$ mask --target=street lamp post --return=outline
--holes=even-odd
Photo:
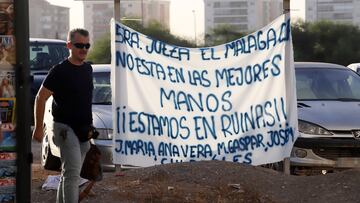
[[[192,10],[193,14],[194,22],[194,35],[195,45],[197,45],[197,40],[196,25],[196,17],[195,10]]]

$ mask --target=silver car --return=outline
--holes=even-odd
[[[101,162],[104,170],[108,171],[116,169],[113,163],[111,150],[112,142],[112,112],[111,97],[110,74],[110,65],[93,65],[93,81],[94,85],[92,110],[93,112],[93,123],[99,133],[98,138],[94,140],[96,144],[101,151]],[[46,104],[44,120],[44,136],[42,144],[41,163],[44,168],[50,170],[60,170],[60,155],[59,148],[54,143],[52,138],[53,134],[52,128],[53,118],[51,112],[52,97],[50,97]]]
[[[360,76],[346,67],[340,65],[324,63],[315,63],[303,62],[301,63],[295,63],[296,73],[296,82],[298,105],[298,112],[300,136],[295,143],[291,153],[290,164],[292,173],[325,173],[350,168],[360,167]]]

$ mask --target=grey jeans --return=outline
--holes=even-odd
[[[90,146],[89,142],[80,143],[74,132],[71,127],[67,125],[62,123],[54,122],[53,126],[54,134],[53,140],[54,144],[58,146],[60,150],[61,162],[62,169],[61,174],[60,181],[57,193],[57,203],[77,203],[79,196],[79,187],[80,175],[81,167],[85,157],[87,151],[89,150]]]

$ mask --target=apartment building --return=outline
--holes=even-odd
[[[196,40],[198,44],[203,42],[205,36],[212,31],[213,28],[224,25],[231,26],[235,32],[249,32],[254,31],[266,25],[277,17],[283,13],[283,0],[203,0],[198,3],[192,3],[191,5],[185,6],[189,1],[183,1],[173,0],[171,7],[171,21],[170,26],[172,34],[180,35],[186,38]],[[182,9],[180,13],[178,8]]]
[[[84,1],[77,1],[77,5],[71,8],[72,12],[76,14],[82,16],[75,19],[71,19],[69,20],[77,21],[77,25],[84,28],[88,29],[91,34],[90,36],[90,40],[92,43],[104,36],[105,34],[110,32],[110,21],[113,16],[114,6],[114,1],[110,0],[106,1],[98,1],[94,0],[90,1],[82,0]],[[120,16],[123,21],[137,21],[144,24],[145,26],[151,21],[156,21],[162,24],[164,27],[169,28],[169,10],[170,0],[120,0]]]
[[[227,0],[223,1],[217,0],[204,0],[205,4],[205,31],[206,33],[213,28],[224,24],[229,25],[236,31],[248,32],[256,30],[266,25],[277,17],[282,14],[282,0]]]
[[[291,15],[294,21],[300,19],[304,21],[311,22],[322,20],[327,20],[344,23],[348,23],[360,26],[360,11],[359,13],[360,5],[360,0],[304,0],[302,1],[291,1],[290,3]]]
[[[80,12],[82,13],[82,17],[79,19],[82,21],[83,27],[87,29],[89,31],[90,35],[90,42],[93,43],[98,39],[102,38],[106,33],[110,33],[110,21],[113,16],[113,9],[114,11],[113,2],[111,1],[83,1],[82,4],[82,9]]]
[[[165,28],[169,28],[170,5],[170,0],[121,0],[120,5],[120,14],[123,20],[137,20],[144,23],[145,27],[150,21],[156,21],[163,25]]]
[[[60,6],[53,5],[49,3],[45,0],[29,0],[29,31],[30,37],[47,38],[63,39],[64,40],[67,36],[67,32],[69,28],[69,8]]]

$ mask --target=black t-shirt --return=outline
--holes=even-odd
[[[59,64],[54,66],[49,72],[42,85],[53,92],[52,114],[55,122],[59,122],[67,124],[74,128],[86,125],[92,124],[92,99],[93,85],[92,68],[90,64],[85,63],[79,66],[71,64],[67,59]]]

